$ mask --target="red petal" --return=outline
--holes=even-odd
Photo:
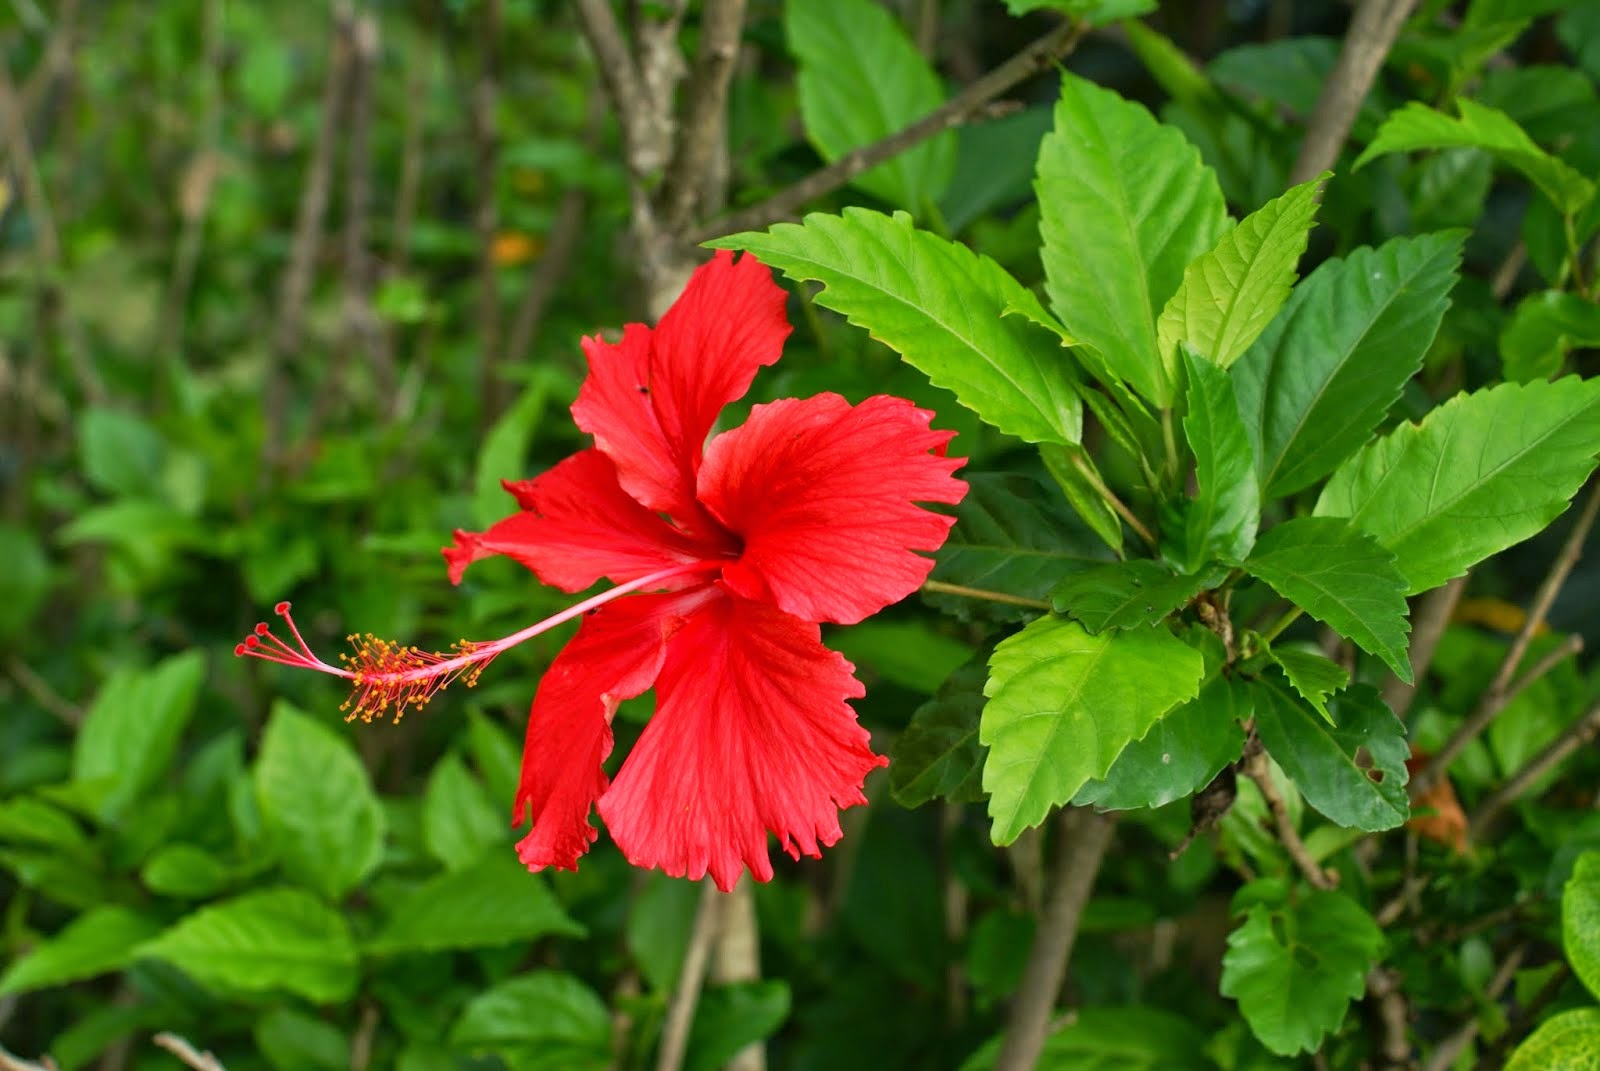
[[[532,870],[551,866],[572,870],[598,834],[588,819],[594,801],[605,791],[608,779],[601,766],[613,746],[610,719],[620,701],[641,694],[652,685],[662,665],[667,639],[683,624],[683,616],[703,602],[712,589],[702,588],[699,592],[631,596],[606,605],[584,617],[578,633],[560,653],[542,679],[531,709],[524,748],[520,784],[513,810],[514,823],[531,816],[534,828],[517,844],[518,857]]]
[[[927,577],[933,561],[912,551],[934,551],[942,545],[954,520],[917,506],[917,502],[959,503],[967,486],[950,475],[964,460],[943,457],[943,449],[955,433],[928,428],[933,414],[895,396],[875,396],[853,407],[836,394],[824,394],[810,399],[781,401],[755,407],[747,424],[721,435],[710,444],[699,479],[701,500],[729,530],[744,538],[743,557],[723,571],[727,586],[748,598],[770,601],[804,620],[854,623],[913,592]]]
[[[729,595],[696,613],[672,640],[657,682],[658,710],[599,806],[610,833],[632,863],[695,879],[709,872],[720,889],[730,890],[746,865],[758,882],[773,877],[766,844],[769,830],[792,857],[817,854],[841,836],[838,809],[865,802],[861,787],[867,772],[888,762],[871,751],[868,737],[846,700],[864,694],[849,662],[820,643],[819,628],[773,608]]]
[[[700,546],[623,492],[610,459],[593,448],[570,457],[535,479],[506,484],[523,508],[480,534],[457,530],[454,546],[443,548],[452,582],[459,583],[466,568],[474,561],[496,554],[505,554],[529,567],[546,583],[570,592],[585,589],[604,576],[619,584],[668,567],[697,560],[714,549]]]
[[[776,361],[790,329],[784,314],[785,294],[771,279],[770,271],[749,254],[737,261],[725,250],[693,274],[684,292],[653,331],[641,325],[628,325],[621,343],[614,346],[595,336],[582,342],[591,370],[571,410],[576,422],[616,464],[622,486],[644,506],[669,513],[685,527],[699,532],[705,518],[693,494],[706,437],[723,406],[745,394],[757,370]]]

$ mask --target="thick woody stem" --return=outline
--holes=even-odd
[[[732,891],[724,896],[719,933],[710,972],[713,981],[724,983],[753,981],[760,978],[759,932],[751,880],[739,882]],[[765,1050],[763,1043],[754,1042],[738,1052],[724,1067],[724,1071],[766,1071]]]
[[[683,1063],[690,1029],[709,963],[713,944],[720,927],[725,898],[709,880],[704,882],[691,933],[690,940],[669,1005],[658,1050],[656,1071],[679,1071]]]
[[[1302,145],[1289,179],[1291,185],[1303,183],[1333,168],[1358,112],[1402,26],[1417,0],[1361,0],[1347,32],[1341,52],[1318,98]]]
[[[656,201],[666,229],[676,232],[686,226],[697,204],[699,192],[715,154],[716,142],[724,129],[727,97],[745,18],[746,0],[708,0],[703,13],[697,57],[686,88],[686,113],[678,127],[674,152]]]

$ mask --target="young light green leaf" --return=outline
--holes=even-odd
[[[1395,556],[1370,536],[1349,524],[1327,523],[1335,518],[1305,517],[1278,524],[1261,537],[1243,567],[1297,606],[1381,659],[1406,683],[1413,678],[1406,650],[1409,627],[1405,598],[1406,578],[1395,564]]]
[[[1349,673],[1340,665],[1318,652],[1291,646],[1268,647],[1268,656],[1282,671],[1295,691],[1332,724],[1332,719],[1327,706],[1328,697],[1349,685]]]
[[[1082,569],[1072,572],[1057,584],[1051,594],[1055,608],[1077,620],[1093,635],[1104,631],[1142,628],[1159,621],[1174,610],[1186,604],[1201,590],[1221,582],[1227,569],[1214,569],[1191,575],[1176,575],[1158,563],[1147,559],[1131,559]]]
[[[1457,233],[1394,239],[1375,250],[1363,246],[1346,259],[1328,259],[1296,288],[1288,303],[1232,371],[1242,414],[1256,450],[1262,487],[1268,498],[1281,497],[1313,484],[1366,440],[1420,366],[1448,305],[1448,295],[1456,280],[1463,236]]]
[[[830,163],[851,150],[889,136],[944,103],[944,94],[937,76],[890,11],[870,0],[831,0],[827,3],[790,0],[783,5],[786,36],[798,63],[797,81],[801,114],[807,134],[819,153]],[[880,199],[919,214],[945,192],[955,169],[956,143],[954,131],[945,131],[854,179],[854,185]]]
[[[1222,994],[1238,1001],[1240,1010],[1257,1038],[1271,1051],[1286,1056],[1319,1049],[1324,1039],[1343,1023],[1350,1001],[1365,992],[1365,976],[1384,945],[1382,932],[1368,913],[1355,901],[1341,892],[1317,890],[1290,902],[1257,903],[1248,909],[1243,923],[1229,935],[1220,988]]]
[[[939,796],[954,802],[973,802],[982,798],[981,775],[985,751],[978,739],[980,716],[984,706],[983,686],[987,678],[987,656],[981,653],[951,675],[934,697],[917,708],[906,730],[895,740],[890,768],[890,788],[897,802],[906,807],[917,807]]]
[[[1522,382],[1553,378],[1561,372],[1567,352],[1574,347],[1600,347],[1600,305],[1564,291],[1548,290],[1527,296],[1521,301],[1500,335],[1499,346],[1506,379]]]
[[[1438,587],[1478,562],[1535,534],[1560,515],[1594,468],[1600,445],[1600,381],[1567,377],[1556,381],[1503,385],[1455,397],[1432,411],[1420,424],[1405,424],[1363,448],[1340,466],[1323,490],[1314,511],[1321,516],[1344,517],[1396,554],[1410,594]]]
[[[980,724],[980,741],[991,749],[983,773],[983,787],[989,792],[993,842],[1008,845],[1025,829],[1040,823],[1054,806],[1067,802],[1090,779],[1104,777],[1124,747],[1143,737],[1163,714],[1196,695],[1204,667],[1202,655],[1160,626],[1090,635],[1078,623],[1046,615],[999,645],[990,661],[990,677],[984,693],[990,698]]]
[[[1308,803],[1338,825],[1374,832],[1400,826],[1409,816],[1406,761],[1410,754],[1403,725],[1371,686],[1355,685],[1331,700],[1331,718],[1326,722],[1289,691],[1284,679],[1268,673],[1252,685],[1257,731],[1268,752],[1300,789]]]
[[[1220,368],[1229,368],[1259,336],[1289,297],[1319,204],[1318,195],[1329,174],[1295,187],[1242,220],[1238,226],[1224,233],[1216,245],[1186,266],[1182,283],[1163,308],[1158,323],[1158,337],[1164,361],[1171,365],[1179,342],[1185,342]]]
[[[583,936],[584,928],[567,916],[539,876],[528,873],[511,850],[494,850],[471,866],[437,875],[420,886],[394,907],[386,924],[366,949],[374,954],[496,947],[515,942],[527,942],[548,934]]]
[[[281,700],[273,705],[254,771],[254,783],[263,825],[286,871],[321,892],[328,900],[339,900],[378,864],[382,851],[384,816],[366,770],[348,740]]]
[[[812,214],[801,224],[778,224],[766,232],[746,232],[707,243],[713,247],[746,249],[794,280],[817,280],[826,287],[815,296],[816,303],[841,313],[895,351],[995,427],[1030,442],[1078,443],[1082,429],[1081,403],[1070,367],[1056,340],[1022,317],[1002,315],[1005,309],[1020,302],[1025,289],[996,262],[961,245],[916,228],[903,212],[891,217],[859,208],[846,208],[842,216]]]
[[[1540,148],[1515,121],[1501,111],[1479,104],[1465,96],[1457,99],[1461,117],[1454,119],[1415,100],[1390,115],[1354,166],[1358,169],[1375,157],[1394,152],[1461,147],[1481,149],[1528,178],[1562,214],[1577,215],[1595,195],[1595,185],[1557,157]]]
[[[1561,905],[1563,950],[1576,975],[1596,998],[1600,1000],[1600,851],[1590,850],[1579,857],[1564,888]],[[5,986],[0,982],[0,992]]]
[[[1051,306],[1072,335],[1096,350],[1112,372],[1157,406],[1170,407],[1178,388],[1175,355],[1164,363],[1156,332],[1156,316],[1179,287],[1187,264],[1214,245],[1230,224],[1215,174],[1201,162],[1199,153],[1178,129],[1159,124],[1145,108],[1071,74],[1064,74],[1053,132],[1041,143],[1036,188],[1041,208],[1042,257]]]
[[[185,916],[161,935],[135,949],[135,955],[169,962],[201,983],[223,991],[267,992],[282,989],[317,1003],[337,1003],[350,999],[357,984],[358,952],[343,917],[302,889],[278,888],[257,891],[211,905]]]
[[[1197,696],[1161,717],[1143,738],[1126,746],[1103,779],[1088,781],[1072,800],[1073,804],[1112,810],[1127,810],[1160,807],[1208,785],[1225,766],[1239,758],[1246,742],[1240,721],[1250,713],[1249,694],[1241,683],[1219,675],[1206,682]]]
[[[40,943],[0,974],[0,998],[78,981],[121,969],[128,962],[133,949],[159,932],[158,923],[125,907],[103,904],[80,915],[54,936]]]
[[[1595,1066],[1596,1053],[1600,1053],[1600,1008],[1582,1007],[1557,1014],[1544,1022],[1517,1047],[1503,1071],[1577,1071]]]
[[[1106,560],[1108,553],[1100,539],[1045,485],[1029,476],[1013,474],[980,474],[968,477],[969,490],[957,509],[956,522],[936,557],[932,580],[974,589],[998,592],[1035,600],[1043,600],[1064,571],[1082,563]],[[927,591],[922,597],[941,610],[963,617],[981,616],[993,620],[1016,621],[1031,613],[1027,608],[1006,603]]]
[[[201,651],[191,651],[165,659],[148,670],[117,670],[105,681],[85,715],[74,743],[71,772],[75,782],[103,782],[106,790],[100,810],[103,816],[117,816],[169,771],[181,736],[193,713],[207,664]]]
[[[164,845],[147,861],[141,871],[141,880],[152,892],[181,899],[203,899],[213,897],[227,886],[235,877],[235,870],[207,850],[192,844],[179,842]]]
[[[459,870],[477,861],[494,844],[510,849],[510,825],[503,810],[491,804],[483,787],[473,776],[457,753],[451,750],[435,764],[424,791],[422,810],[422,838],[430,854],[450,870]]]
[[[1249,554],[1255,542],[1260,518],[1260,490],[1251,443],[1241,417],[1231,376],[1184,346],[1182,356],[1187,378],[1187,413],[1183,421],[1185,435],[1196,461],[1197,495],[1184,506],[1183,564],[1187,571],[1197,571],[1205,562],[1216,559],[1240,560]]]
[[[1156,0],[1004,0],[1011,14],[1019,16],[1035,10],[1046,9],[1057,10],[1093,25],[1101,25],[1123,19],[1132,19],[1155,10],[1157,6]]]

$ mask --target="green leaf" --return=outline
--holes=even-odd
[[[1219,675],[1204,684],[1197,696],[1160,718],[1143,738],[1126,746],[1103,779],[1090,781],[1072,798],[1073,805],[1091,805],[1108,810],[1129,810],[1159,807],[1186,796],[1210,783],[1223,768],[1240,757],[1246,738],[1240,723],[1250,712],[1250,695],[1241,683]]]
[[[1264,330],[1289,297],[1319,204],[1318,195],[1329,174],[1295,187],[1243,219],[1238,226],[1224,233],[1216,245],[1185,267],[1182,283],[1163,308],[1156,327],[1164,362],[1172,367],[1179,342],[1186,342],[1219,368],[1229,368]]]
[[[521,759],[517,744],[510,737],[504,728],[479,711],[473,710],[468,713],[468,750],[493,800],[505,801],[514,799],[519,784]]]
[[[167,446],[158,430],[142,417],[117,410],[93,407],[81,414],[74,422],[77,432],[80,463],[86,480],[99,491],[118,497],[160,497],[160,478]]]
[[[1478,148],[1489,153],[1502,163],[1522,173],[1564,215],[1576,215],[1594,198],[1595,185],[1559,158],[1541,149],[1516,122],[1503,112],[1463,97],[1457,99],[1461,117],[1455,119],[1414,100],[1390,115],[1354,166],[1359,169],[1372,159],[1386,153],[1458,147]]]
[[[846,316],[850,323],[864,328],[996,428],[1030,442],[1078,443],[1082,429],[1081,403],[1068,362],[1056,341],[1023,317],[1003,315],[1007,308],[1026,304],[1025,289],[998,264],[963,245],[916,228],[904,212],[891,217],[859,208],[846,208],[841,216],[812,214],[801,224],[778,224],[766,232],[746,232],[706,243],[712,247],[746,249],[796,281],[815,280],[825,285],[814,301]]]
[[[1350,1001],[1365,992],[1365,976],[1383,946],[1383,934],[1369,914],[1350,897],[1335,891],[1313,891],[1295,901],[1275,904],[1257,903],[1246,911],[1244,922],[1229,935],[1220,988],[1223,995],[1236,999],[1255,1036],[1271,1051],[1286,1056],[1319,1049],[1324,1039],[1343,1023]]]
[[[751,1044],[765,1040],[779,1029],[790,1014],[791,996],[788,983],[781,980],[764,980],[711,987],[704,992],[696,1009],[684,1064],[685,1071],[716,1071],[732,1061],[734,1056]]]
[[[1564,888],[1561,904],[1563,947],[1567,959],[1576,975],[1596,998],[1600,998],[1600,851],[1590,850],[1579,857]]]
[[[1255,542],[1260,518],[1260,489],[1251,442],[1240,415],[1232,378],[1221,369],[1199,357],[1185,345],[1182,356],[1187,378],[1187,413],[1183,421],[1184,434],[1196,459],[1197,495],[1184,506],[1183,564],[1188,572],[1195,572],[1207,561],[1216,559],[1239,560],[1248,555]]]
[[[1112,1007],[1086,1006],[1075,1010],[1045,1041],[1036,1066],[1044,1071],[1214,1071],[1215,1065],[1206,1056],[1206,1037],[1187,1018],[1146,1006]],[[1003,1035],[990,1041],[960,1066],[960,1071],[993,1071],[1003,1040]]]
[[[790,0],[784,4],[785,32],[798,65],[797,82],[801,114],[807,134],[819,153],[830,163],[851,150],[893,134],[944,103],[944,92],[937,76],[898,22],[884,7],[869,0],[831,0],[827,4]],[[857,187],[889,203],[920,214],[944,193],[955,170],[956,141],[953,131],[943,132],[852,180]]]
[[[146,863],[141,872],[142,881],[153,893],[185,899],[199,899],[213,896],[227,886],[233,877],[233,870],[206,850],[187,843],[174,843],[162,846]]]
[[[492,845],[510,848],[510,823],[504,812],[491,804],[483,788],[468,770],[458,754],[452,751],[434,765],[424,792],[422,816],[423,840],[430,854],[451,870],[459,870],[481,858]]]
[[[256,795],[264,827],[287,873],[315,888],[330,900],[339,900],[377,866],[382,853],[384,817],[368,774],[348,740],[280,699],[272,708],[254,771]]]
[[[473,998],[462,1012],[450,1032],[451,1044],[471,1050],[489,1050],[516,1055],[507,1061],[512,1066],[533,1071],[603,1067],[609,1062],[612,1030],[611,1014],[605,1003],[578,978],[568,973],[540,970],[504,981]]]
[[[1080,520],[1092,530],[1109,548],[1120,556],[1123,545],[1122,521],[1095,487],[1096,482],[1103,486],[1105,481],[1099,474],[1092,457],[1080,447],[1043,444],[1039,450],[1042,461]]]
[[[1344,259],[1328,259],[1297,287],[1288,303],[1233,370],[1243,420],[1256,448],[1262,487],[1269,498],[1282,497],[1316,482],[1365,441],[1421,365],[1448,305],[1448,295],[1456,280],[1463,235],[1452,233],[1391,240],[1375,250],[1363,246]]]
[[[1202,590],[1221,581],[1227,571],[1213,569],[1194,575],[1176,575],[1159,563],[1145,559],[1131,559],[1126,561],[1094,566],[1069,574],[1051,592],[1055,608],[1080,622],[1089,633],[1096,634],[1109,630],[1140,629],[1159,621],[1175,610],[1185,605]]]
[[[980,473],[967,477],[968,491],[957,509],[956,522],[938,553],[931,580],[1043,601],[1063,572],[1076,565],[1106,559],[1106,548],[1094,533],[1040,481],[1025,475]],[[980,616],[995,620],[1015,621],[1032,612],[1024,607],[925,590],[922,597],[940,610],[963,617]]]
[[[630,899],[625,930],[627,949],[649,987],[657,993],[672,993],[676,987],[693,928],[698,903],[703,891],[700,884],[671,878],[661,873],[650,873],[643,887]]]
[[[1288,692],[1282,680],[1268,674],[1253,684],[1256,728],[1267,751],[1299,788],[1309,804],[1337,824],[1370,832],[1399,827],[1409,816],[1406,761],[1410,754],[1403,725],[1371,686],[1355,685],[1332,700],[1330,722],[1319,718],[1307,705]]]
[[[316,1017],[290,1007],[277,1007],[257,1020],[252,1032],[256,1046],[276,1071],[343,1071],[350,1066],[351,1043],[337,1027]]]
[[[1519,1045],[1505,1066],[1505,1071],[1591,1071],[1600,1066],[1600,1009],[1586,1007],[1563,1012],[1548,1019]]]
[[[859,667],[888,681],[925,695],[933,695],[948,677],[970,659],[973,653],[972,646],[936,630],[929,619],[901,620],[877,619],[837,629],[831,634],[830,645]]]
[[[1433,410],[1420,424],[1405,424],[1350,457],[1325,485],[1314,511],[1319,515],[1346,518],[1395,553],[1412,594],[1437,587],[1482,560],[1537,533],[1562,513],[1595,466],[1595,451],[1600,450],[1600,381],[1567,377],[1550,383],[1505,384],[1454,398]]]
[[[0,571],[0,638],[8,638],[23,631],[31,622],[43,603],[51,585],[51,566],[37,535],[23,528],[0,523],[0,559],[6,563],[6,568]]]
[[[1156,316],[1180,286],[1187,264],[1215,245],[1230,224],[1216,176],[1202,164],[1198,152],[1177,129],[1162,125],[1143,107],[1071,74],[1063,74],[1054,130],[1041,144],[1036,188],[1041,208],[1042,257],[1051,306],[1072,335],[1096,350],[1109,368],[1146,399],[1164,408],[1171,405],[1178,386],[1175,359],[1164,362],[1156,334]]]
[[[973,802],[982,798],[981,775],[985,752],[978,739],[980,716],[984,707],[983,687],[987,677],[987,657],[980,654],[950,675],[934,697],[917,708],[906,730],[896,738],[889,771],[891,790],[897,802],[906,807],[917,807],[939,796],[954,802]]]
[[[1366,533],[1328,517],[1304,517],[1280,523],[1261,537],[1243,567],[1286,599],[1356,643],[1362,649],[1383,659],[1399,678],[1409,683],[1413,677],[1407,653],[1409,624],[1405,599],[1406,579],[1395,564],[1395,556]]]
[[[1083,20],[1093,27],[1124,19],[1131,19],[1154,11],[1157,6],[1156,0],[1004,0],[1011,14],[1018,16],[1040,9],[1052,9]]]
[[[394,907],[386,924],[366,949],[374,954],[493,947],[532,940],[549,934],[581,936],[585,929],[565,914],[542,878],[528,872],[509,849],[493,851],[471,867],[442,873],[425,882]]]
[[[156,938],[136,948],[135,955],[168,961],[202,984],[220,991],[265,992],[282,989],[318,1003],[342,1003],[354,994],[358,978],[358,953],[344,918],[303,889],[279,888],[252,892],[208,906],[186,916]]]
[[[525,468],[528,451],[549,397],[552,376],[536,374],[513,406],[503,413],[485,435],[479,450],[474,479],[474,516],[477,523],[486,528],[515,510],[502,486],[502,481],[520,478]]]
[[[990,661],[990,678],[984,692],[990,698],[980,726],[980,741],[991,749],[983,774],[995,844],[1010,844],[1022,831],[1043,821],[1052,807],[1067,802],[1091,778],[1103,778],[1126,745],[1143,737],[1164,713],[1195,695],[1204,669],[1202,655],[1160,626],[1090,635],[1078,623],[1046,615],[999,645]]]
[[[1294,690],[1325,718],[1333,722],[1327,706],[1327,697],[1349,685],[1349,673],[1341,666],[1319,652],[1290,646],[1267,648],[1268,657],[1282,670]]]
[[[159,932],[159,924],[127,908],[111,905],[93,907],[80,915],[53,937],[42,942],[0,974],[0,997],[76,982],[121,969],[127,964],[134,948]]]
[[[117,816],[169,771],[183,731],[192,716],[207,666],[203,652],[196,650],[167,658],[148,670],[119,669],[104,682],[85,716],[75,741],[72,760],[73,781],[102,783],[107,787],[100,814]]]
[[[1521,301],[1500,334],[1499,347],[1506,378],[1521,382],[1553,378],[1561,372],[1568,351],[1574,347],[1600,347],[1600,306],[1571,293],[1548,290],[1527,296]]]

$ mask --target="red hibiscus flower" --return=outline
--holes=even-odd
[[[777,361],[788,332],[784,294],[756,258],[722,252],[700,269],[656,328],[629,324],[619,344],[585,338],[589,373],[571,412],[596,443],[532,480],[506,483],[521,509],[482,533],[459,532],[444,553],[455,583],[472,562],[496,554],[514,557],[551,585],[575,593],[606,577],[616,587],[500,641],[459,644],[450,654],[431,654],[366,637],[338,668],[313,656],[281,603],[294,644],[259,626],[237,652],[346,677],[355,685],[352,717],[419,705],[450,680],[475,676],[500,652],[563,621],[581,616],[581,627],[543,676],[530,713],[514,820],[533,822],[516,851],[529,869],[572,868],[598,835],[589,817],[595,807],[631,863],[732,888],[745,866],[759,882],[771,879],[768,833],[793,857],[817,854],[841,836],[838,811],[861,802],[864,777],[887,761],[874,753],[847,700],[864,695],[850,662],[821,644],[819,622],[855,623],[913,592],[927,574],[952,522],[917,502],[957,503],[967,488],[951,475],[963,462],[943,455],[952,432],[930,430],[931,413],[897,397],[875,396],[854,407],[835,394],[756,405],[744,425],[706,440],[722,408],[745,393],[758,369]],[[656,688],[657,710],[613,782],[601,766],[612,749],[611,718],[619,702]]]

